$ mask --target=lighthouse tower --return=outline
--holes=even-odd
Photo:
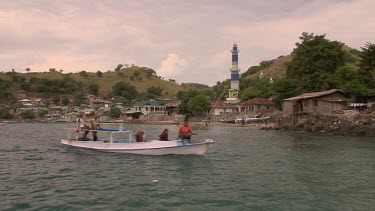
[[[240,70],[238,66],[238,53],[239,51],[236,43],[234,43],[231,51],[232,55],[232,67],[230,68],[231,74],[231,86],[229,90],[229,95],[227,99],[225,100],[231,103],[237,103],[239,99],[239,72]]]

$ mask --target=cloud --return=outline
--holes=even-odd
[[[243,72],[253,65],[258,65],[260,61],[273,59],[281,55],[289,54],[294,48],[299,36],[305,31],[317,34],[327,34],[328,39],[341,41],[352,47],[359,48],[367,42],[374,42],[375,17],[372,10],[375,6],[375,2],[370,0],[275,0],[271,2],[254,0],[234,0],[230,2],[223,0],[185,1],[162,0],[155,2],[146,0],[134,1],[115,0],[111,1],[72,0],[60,1],[46,0],[24,1],[3,0],[0,6],[0,71],[13,69],[23,71],[27,66],[34,71],[47,71],[51,66],[66,72],[107,70],[115,68],[119,64],[131,64],[146,66],[156,69],[159,75],[172,78],[179,82],[205,83],[212,86],[217,82],[230,78],[231,56],[230,50],[235,40],[240,48],[239,65]]]
[[[174,79],[181,76],[186,75],[188,70],[189,65],[187,61],[179,56],[180,55],[173,53],[169,53],[171,54],[168,54],[167,58],[162,61],[160,66],[156,71],[158,75],[163,77],[166,78]]]

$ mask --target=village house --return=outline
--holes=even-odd
[[[112,102],[103,100],[101,99],[96,99],[92,101],[91,107],[95,110],[96,110],[100,108],[106,107],[110,107],[112,106]]]
[[[348,104],[349,99],[341,90],[335,89],[326,91],[309,93],[305,93],[301,95],[283,100],[283,110],[284,114],[290,115],[307,114],[331,114],[334,112],[346,109]]]
[[[43,107],[45,104],[43,100],[39,98],[40,99],[37,99],[33,100],[33,105],[37,107]]]
[[[62,117],[60,116],[62,116],[64,112],[63,111],[63,107],[61,106],[50,106],[49,109],[50,113],[45,117],[49,117],[53,119],[58,119]]]
[[[275,110],[275,106],[273,104],[272,100],[271,100],[264,98],[254,98],[239,104],[240,106],[240,112],[244,114],[257,115],[271,113]]]
[[[172,116],[178,113],[179,104],[175,103],[168,103],[164,106],[166,106],[166,112],[168,116]]]
[[[219,101],[217,102],[215,102],[211,103],[212,107],[211,112],[210,111],[211,115],[219,116],[218,115],[236,114],[238,113],[239,109],[237,106],[227,103]]]
[[[165,104],[160,103],[152,101],[143,101],[145,102],[140,102],[134,105],[132,110],[140,112],[142,112],[143,115],[158,114],[165,114],[166,112],[166,108]]]
[[[32,101],[28,99],[22,99],[17,101],[19,102],[18,103],[22,105],[23,106],[32,106]]]

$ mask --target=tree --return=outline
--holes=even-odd
[[[103,75],[103,74],[99,69],[96,74],[98,77],[102,77]]]
[[[364,75],[371,75],[371,74],[375,69],[375,44],[367,43],[366,44],[364,47],[361,47],[362,50],[360,56],[361,58],[359,66],[360,66],[360,70],[362,71]]]
[[[357,102],[365,102],[370,98],[374,96],[375,96],[375,88],[373,83],[369,82],[369,78],[365,76],[363,71],[357,71],[349,67],[342,67],[333,75],[333,79],[335,82],[336,86],[342,90],[345,94],[351,95],[355,97]]]
[[[295,79],[303,82],[305,91],[320,91],[334,88],[332,82],[329,80],[338,68],[344,65],[345,52],[342,49],[343,43],[336,41],[331,41],[325,38],[325,35],[316,35],[304,32],[300,38],[301,43],[296,43],[296,48],[292,51],[293,58],[287,68],[287,77],[291,79]]]
[[[13,117],[9,112],[9,108],[5,107],[1,107],[3,108],[0,108],[0,119],[12,119]]]
[[[156,96],[161,96],[162,94],[162,89],[160,87],[156,86],[152,86],[148,88],[147,91],[147,92],[151,97]]]
[[[288,98],[296,96],[302,93],[302,86],[298,80],[283,78],[285,79],[275,80],[275,81],[272,88],[273,92],[273,101],[276,107],[280,110],[282,109],[282,100]]]
[[[200,95],[198,95],[189,100],[188,105],[188,110],[195,115],[203,115],[210,110],[211,107],[210,104],[207,99],[206,96]]]
[[[271,96],[272,94],[272,85],[267,78],[256,78],[252,79],[242,79],[240,84],[241,84],[240,90],[244,90],[241,94],[241,101],[245,101],[250,99],[259,97],[262,98],[267,98]]]
[[[20,113],[21,118],[26,119],[31,119],[35,118],[35,114],[30,110],[26,110],[28,111],[24,111]]]
[[[63,96],[63,97],[61,101],[62,105],[66,106],[66,105],[70,104],[68,103],[70,102],[68,97],[67,96]]]
[[[79,74],[81,75],[79,76],[85,77],[89,76],[88,75],[86,71],[84,70],[82,70]]]
[[[31,69],[29,68],[27,68],[25,69],[27,73],[29,73]]]
[[[242,90],[241,97],[241,101],[245,101],[253,98],[257,98],[261,96],[262,92],[258,89],[254,87],[250,87],[246,88],[243,92]]]
[[[59,104],[60,102],[60,97],[59,96],[55,96],[53,99],[54,104]]]
[[[84,102],[84,98],[85,99],[83,95],[77,95],[76,97],[75,95],[75,100],[74,101],[75,105],[79,106],[80,105]]]
[[[138,94],[138,93],[134,86],[131,85],[127,83],[122,82],[118,82],[112,87],[113,93],[115,96],[119,96],[123,97],[128,100],[133,100]]]
[[[124,65],[122,64],[118,64],[114,71],[115,72],[119,72]]]
[[[270,66],[275,60],[270,60],[268,61],[264,61],[260,62],[259,66],[252,66],[245,72],[241,75],[242,78],[246,77],[260,71],[261,70],[266,68]]]
[[[227,95],[225,94],[228,93],[228,89],[230,88],[230,80],[225,80],[227,81],[219,82],[219,81],[216,83],[218,84],[213,87],[214,94],[213,99],[215,100],[219,100],[224,101]]]
[[[120,108],[116,107],[111,107],[110,112],[111,117],[115,119],[120,117],[121,116],[121,112]]]
[[[31,90],[31,83],[29,82],[24,82],[21,84],[21,88],[25,91],[30,92]]]
[[[177,92],[177,99],[181,101],[179,107],[179,113],[182,114],[191,114],[190,109],[189,111],[188,105],[189,101],[198,94],[196,90],[190,90],[188,91],[181,91]]]
[[[98,95],[99,89],[99,85],[95,83],[91,83],[88,88],[88,92],[93,95]]]
[[[155,69],[154,71],[152,68],[146,68],[145,73],[146,71],[146,76],[147,78],[151,78],[151,76],[156,75]]]
[[[9,88],[11,83],[11,82],[2,78],[0,78],[0,90],[5,90]]]
[[[39,117],[44,118],[46,114],[47,115],[49,112],[49,110],[44,108],[42,110],[41,108],[38,112]]]

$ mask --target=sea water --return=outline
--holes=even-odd
[[[60,139],[66,136],[64,129],[75,124],[63,123],[11,123],[0,126],[0,210],[7,210],[375,210],[375,138],[355,137],[339,137],[277,131],[268,131],[260,130],[255,127],[226,127],[220,126],[194,127],[194,132],[199,133],[192,140],[214,139],[217,143],[206,156],[180,156],[176,155],[158,156],[146,156],[108,153],[74,149],[60,144]],[[156,139],[164,128],[169,128],[169,138],[177,137],[178,126],[126,125],[135,129],[141,128],[145,131],[147,140]]]

